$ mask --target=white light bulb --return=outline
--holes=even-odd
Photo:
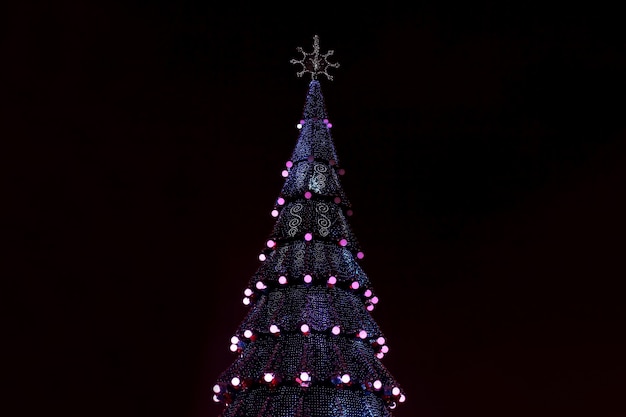
[[[339,335],[341,331],[340,327],[338,326],[334,326],[331,331],[333,335]]]
[[[280,332],[280,331],[277,325],[271,325],[269,329],[271,333],[275,334]]]
[[[271,383],[274,378],[274,375],[271,373],[265,373],[264,378],[265,381],[269,383],[270,381]]]
[[[384,337],[381,337],[377,338],[376,342],[380,345],[384,345],[385,343],[385,339]]]
[[[309,326],[307,324],[303,324],[301,327],[302,334],[303,333],[308,333],[310,330]]]
[[[232,338],[231,336],[231,343],[236,344],[239,342],[239,338],[237,336],[233,336]]]
[[[214,384],[213,391],[213,392],[218,393],[221,391],[221,387],[220,386],[216,384],[215,386]]]
[[[250,330],[245,330],[244,333],[244,337],[249,338],[251,338],[253,334],[254,333]]]
[[[373,387],[377,390],[378,390],[382,388],[382,382],[380,380],[376,380],[375,382],[374,380]]]
[[[392,390],[392,395],[396,396],[400,394],[400,389],[398,387],[394,387]]]
[[[232,377],[231,384],[234,386],[238,386],[240,383],[241,382],[239,378],[238,377],[234,377],[233,379]]]
[[[304,382],[310,381],[309,380],[309,374],[306,372],[302,372],[300,375],[300,379]]]
[[[350,381],[350,376],[348,374],[344,374],[341,378],[341,381],[344,383],[349,383]]]

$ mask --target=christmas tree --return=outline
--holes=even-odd
[[[261,264],[250,279],[242,300],[250,309],[231,339],[231,348],[238,356],[221,375],[213,388],[215,401],[225,403],[222,417],[389,417],[393,408],[405,399],[402,389],[381,361],[389,349],[384,336],[371,314],[378,301],[369,278],[358,263],[364,255],[347,219],[353,212],[339,180],[343,173],[330,132],[331,128],[318,76],[323,75],[332,80],[328,70],[339,66],[327,59],[334,53],[319,54],[319,39],[315,35],[312,53],[307,53],[298,47],[303,59],[290,61],[303,67],[298,77],[310,72],[311,78],[302,117],[297,126],[300,131],[296,145],[282,173],[285,181],[271,213],[276,222],[259,257]]]

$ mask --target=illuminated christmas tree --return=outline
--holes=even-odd
[[[359,264],[363,253],[347,219],[353,212],[339,180],[343,173],[330,132],[331,128],[318,76],[323,75],[332,80],[327,69],[339,67],[327,59],[334,53],[319,54],[319,38],[315,36],[311,54],[299,49],[303,59],[290,61],[303,67],[298,77],[310,72],[311,78],[302,117],[297,126],[300,131],[296,145],[282,173],[285,181],[271,213],[276,222],[259,257],[261,264],[250,279],[242,300],[250,309],[231,339],[231,350],[238,356],[221,375],[213,388],[215,401],[225,403],[222,417],[390,417],[392,409],[405,400],[404,392],[381,361],[388,350],[386,339],[371,314],[378,301],[369,278]]]

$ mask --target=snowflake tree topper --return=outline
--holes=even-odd
[[[303,54],[301,60],[291,59],[289,63],[302,65],[302,71],[297,72],[297,76],[300,77],[306,73],[311,73],[312,80],[317,79],[317,74],[322,74],[332,81],[333,77],[327,72],[329,68],[335,68],[339,67],[339,63],[334,63],[328,62],[327,58],[334,54],[333,49],[324,54],[320,54],[319,47],[319,38],[317,34],[313,38],[314,40],[312,53],[308,53],[303,51],[302,47],[297,47],[297,51]]]

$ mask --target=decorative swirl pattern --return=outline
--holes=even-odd
[[[288,234],[290,237],[294,237],[298,231],[298,227],[302,222],[302,217],[297,214],[302,211],[303,207],[302,203],[296,203],[290,208],[289,212],[293,217],[289,219],[288,223],[287,223],[289,227]]]
[[[309,181],[309,188],[314,191],[318,193],[322,193],[322,191],[326,186],[326,176],[325,174],[328,170],[328,166],[320,164],[315,164],[313,168],[314,170],[314,175],[312,175]]]
[[[317,222],[319,227],[319,232],[322,237],[326,237],[329,233],[329,229],[332,224],[330,220],[325,214],[329,212],[329,206],[325,203],[321,202],[316,205],[316,211],[318,214],[318,218]]]

